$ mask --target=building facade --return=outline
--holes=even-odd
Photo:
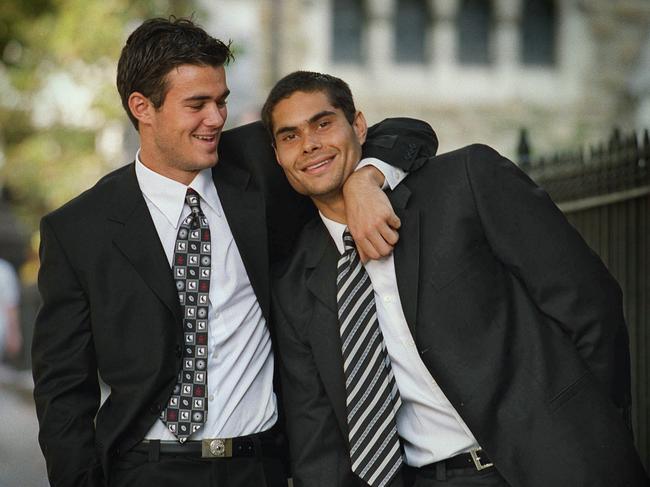
[[[477,141],[493,145],[508,156],[514,157],[521,127],[530,129],[533,153],[560,150],[602,138],[614,125],[626,129],[650,125],[650,4],[647,0],[266,0],[262,2],[240,1],[204,5],[223,21],[212,31],[219,36],[229,29],[230,4],[251,16],[240,30],[248,40],[243,52],[255,58],[256,74],[244,78],[257,84],[250,92],[257,103],[246,103],[249,112],[264,99],[264,95],[278,77],[297,69],[324,71],[341,77],[350,83],[358,104],[372,123],[388,116],[411,116],[428,120],[439,135],[442,152]],[[235,46],[240,38],[234,30]],[[231,69],[238,70],[239,58]]]

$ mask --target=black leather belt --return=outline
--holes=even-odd
[[[155,440],[143,440],[131,449],[131,451],[148,454],[150,460],[155,461],[161,455],[185,455],[208,459],[239,457],[270,456],[282,456],[284,449],[283,440],[275,427],[266,432],[234,438],[210,438],[197,441],[187,441],[181,444],[177,441]]]
[[[456,469],[474,468],[479,471],[495,466],[490,461],[485,453],[480,448],[467,453],[463,453],[447,459],[420,467],[420,468],[428,470],[435,470],[439,465],[443,465],[447,470]]]

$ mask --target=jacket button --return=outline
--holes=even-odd
[[[152,404],[150,408],[150,412],[153,414],[159,414],[162,410],[162,406],[159,404]]]
[[[176,345],[175,352],[177,357],[180,358],[182,357],[182,347],[180,345]]]

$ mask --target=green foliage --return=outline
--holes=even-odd
[[[98,138],[105,127],[120,122],[129,127],[115,87],[115,70],[120,51],[129,32],[145,18],[157,16],[200,16],[193,0],[13,0],[1,0],[0,5],[0,157],[0,186],[7,185],[21,216],[30,229],[35,230],[40,216],[60,205],[91,185],[104,173],[125,161],[109,160],[96,149]]]

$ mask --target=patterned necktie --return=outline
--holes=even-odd
[[[207,351],[208,329],[208,303],[211,267],[211,253],[210,232],[207,219],[200,208],[199,196],[193,189],[188,188],[185,199],[192,212],[183,219],[177,235],[174,252],[173,273],[183,316],[184,346],[182,369],[179,373],[178,381],[166,406],[161,415],[161,419],[182,444],[195,432],[201,428],[207,418]]]
[[[392,480],[402,464],[402,458],[395,417],[401,401],[377,317],[373,291],[369,276],[360,261],[351,235],[346,228],[343,237],[345,251],[338,261],[337,292],[338,312],[344,364],[347,414],[352,471],[372,487],[383,487]]]

